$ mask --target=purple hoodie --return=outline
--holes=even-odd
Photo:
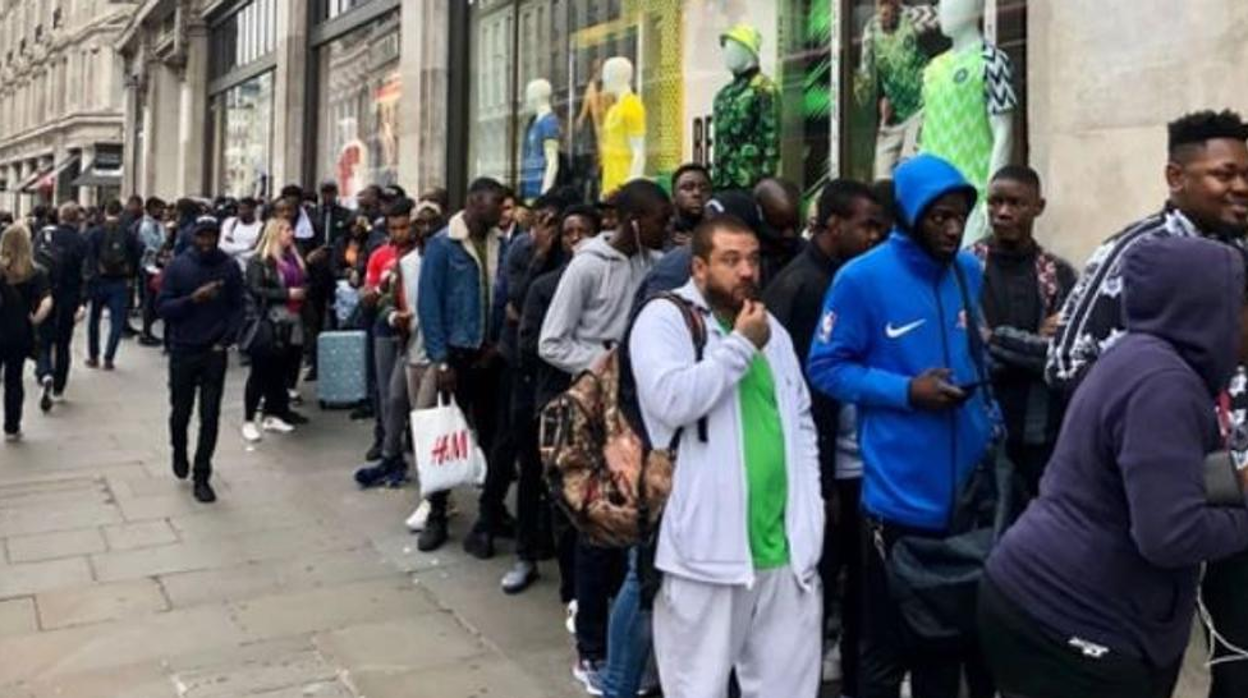
[[[1239,252],[1226,245],[1201,239],[1171,238],[1140,243],[1125,260],[1124,320],[1129,333],[1100,358],[1074,395],[1056,448],[1041,484],[1041,493],[993,552],[987,574],[1003,594],[1062,642],[1076,638],[1165,667],[1180,659],[1189,640],[1200,562],[1225,557],[1248,547],[1248,511],[1207,507],[1202,473],[1205,455],[1222,447],[1213,400],[1233,375],[1239,341],[1239,314],[1245,293],[1245,269]]]

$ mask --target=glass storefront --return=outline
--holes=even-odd
[[[341,197],[349,200],[369,184],[386,185],[397,182],[399,159],[399,110],[402,87],[400,68],[400,23],[397,11],[370,24],[352,31],[323,45],[317,50],[319,83],[317,162],[318,181],[333,179],[338,183]]]
[[[268,72],[230,88],[214,97],[211,106],[217,154],[214,170],[217,174],[217,190],[226,196],[241,197],[245,196],[266,197],[273,193],[271,178],[273,126],[273,72]]]
[[[589,198],[596,198],[637,172],[663,183],[682,162],[697,161],[712,166],[717,188],[748,187],[765,176],[782,176],[812,195],[834,172],[867,180],[889,173],[896,159],[921,149],[924,82],[939,101],[934,126],[927,129],[931,149],[959,162],[978,183],[993,151],[992,137],[1003,118],[1013,125],[1014,161],[1025,161],[1024,87],[1015,80],[1025,56],[1025,0],[991,0],[985,15],[984,0],[947,0],[949,30],[974,51],[949,53],[952,42],[942,32],[939,11],[931,4],[901,0],[476,0],[470,7],[469,176],[493,176],[522,190],[533,191],[535,174],[546,166],[542,144],[558,139],[558,182],[574,184]],[[957,140],[976,127],[974,144]],[[981,151],[987,133],[989,156]]]

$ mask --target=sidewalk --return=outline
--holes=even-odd
[[[7,698],[229,698],[254,695],[269,698],[469,698],[568,698],[585,695],[569,675],[573,654],[558,598],[556,565],[544,562],[546,577],[520,597],[506,597],[497,584],[511,561],[507,541],[490,563],[469,559],[459,547],[475,506],[475,492],[456,493],[463,514],[452,521],[452,541],[435,555],[420,554],[401,523],[416,503],[414,489],[360,492],[350,478],[370,440],[371,424],[350,422],[344,412],[321,412],[314,407],[314,386],[303,386],[312,423],[289,436],[271,435],[251,449],[238,436],[244,368],[230,367],[214,481],[221,501],[199,506],[168,470],[166,368],[158,351],[125,341],[113,374],[73,366],[66,402],[47,416],[38,413],[36,395],[28,395],[24,442],[0,446],[0,696]],[[1181,698],[1204,697],[1202,673],[1190,661]]]

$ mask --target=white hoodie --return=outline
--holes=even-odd
[[[678,307],[668,302],[650,302],[636,319],[629,348],[642,416],[653,444],[669,444],[677,429],[683,428],[672,489],[660,530],[656,566],[666,573],[704,583],[751,586],[756,579],[748,532],[748,492],[738,387],[758,350],[742,334],[725,332],[712,316],[702,295],[692,281],[674,292],[692,302],[705,317],[708,337],[701,362],[696,362],[692,337]],[[824,508],[821,496],[817,435],[810,410],[810,397],[790,337],[774,317],[769,316],[771,336],[763,351],[773,375],[784,438],[787,491],[785,522],[792,571],[803,588],[812,588],[822,550],[824,527]],[[697,439],[697,421],[707,419],[707,442]]]

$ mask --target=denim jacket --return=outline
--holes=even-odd
[[[489,327],[484,327],[480,283],[480,269],[475,248],[468,239],[468,228],[461,213],[453,217],[449,224],[426,244],[420,277],[417,312],[430,362],[439,363],[446,362],[452,349],[479,349],[497,339],[502,319],[501,313],[489,312]],[[490,286],[486,295],[486,308],[492,307],[497,285],[498,271],[506,251],[497,228],[490,230],[486,240],[486,274]]]

